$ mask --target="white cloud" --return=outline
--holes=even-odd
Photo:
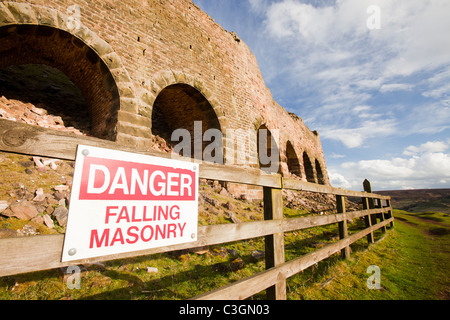
[[[450,106],[445,105],[440,102],[428,104],[413,106],[410,111],[404,119],[404,134],[433,134],[441,132],[450,128]]]
[[[350,189],[352,188],[352,183],[346,180],[344,176],[340,174],[329,170],[329,177],[331,185],[332,185],[339,188]]]
[[[393,84],[385,84],[380,87],[380,92],[385,93],[385,92],[402,91],[410,91],[412,90],[414,86],[409,84],[391,83]]]
[[[417,71],[435,68],[449,62],[448,50],[450,46],[450,39],[443,30],[450,30],[450,21],[448,17],[450,10],[450,2],[445,0],[434,0],[430,1],[412,0],[407,1],[389,1],[385,3],[383,17],[386,23],[384,27],[391,30],[392,33],[386,40],[390,47],[396,51],[396,55],[387,64],[387,70],[393,74],[402,75],[409,75]]]
[[[348,160],[341,165],[327,165],[332,183],[348,188],[359,189],[365,177],[372,181],[375,189],[386,189],[432,187],[450,187],[449,167],[450,139],[446,141],[450,127],[450,38],[447,32],[450,28],[450,0],[250,0],[228,4],[230,11],[243,6],[251,12],[240,10],[233,13],[233,22],[248,21],[251,47],[257,58],[266,83],[276,100],[284,107],[300,116],[310,128],[319,130],[325,151],[328,143],[338,141],[348,148],[362,148],[367,157],[375,149],[380,155],[367,160],[358,160],[351,157],[359,154],[357,150],[348,153],[344,160],[340,159],[341,150],[331,155],[332,163]],[[367,9],[371,4],[380,7],[381,29],[372,31],[367,28]],[[215,9],[221,14],[225,1],[215,0],[222,4]],[[423,144],[412,142],[409,138],[428,142]],[[382,141],[389,136],[389,142]]]
[[[405,157],[396,157],[389,159],[380,159],[345,162],[338,167],[330,168],[336,177],[336,183],[342,183],[343,179],[349,183],[353,189],[360,187],[363,180],[367,178],[371,181],[374,188],[383,189],[396,189],[437,187],[448,188],[450,180],[450,154],[444,152],[450,148],[450,140],[445,141],[430,141],[417,146],[410,146],[404,149],[404,153]],[[343,176],[342,180],[339,176]]]
[[[361,147],[366,140],[370,138],[376,137],[378,138],[390,135],[396,132],[396,123],[391,119],[381,120],[368,120],[362,121],[361,126],[354,128],[343,128],[336,126],[323,128],[320,132],[321,137],[342,142],[346,147],[351,148]]]
[[[410,156],[417,155],[421,153],[428,153],[443,152],[449,148],[448,144],[442,141],[430,141],[415,147],[414,145],[409,146],[404,150],[403,154],[406,155]]]
[[[374,120],[379,118],[382,119],[386,118],[387,115],[385,114],[378,113],[374,112],[372,107],[370,106],[365,105],[361,106],[357,106],[352,110],[355,116],[359,117],[361,119],[370,119]]]
[[[425,89],[422,93],[423,97],[432,98],[438,100],[445,106],[450,106],[449,99],[450,101],[450,66],[449,66],[429,79],[427,85],[430,87]]]
[[[428,97],[436,98],[436,99],[449,94],[450,90],[450,84],[447,84],[447,83],[440,86],[437,87],[437,88],[423,92],[423,96]]]
[[[412,158],[408,159],[398,158],[394,158],[390,160],[363,160],[358,162],[356,166],[357,169],[363,171],[371,171],[370,175],[373,175],[387,177],[404,178],[406,178],[414,174],[414,168],[416,164],[416,160]]]
[[[279,92],[286,92],[286,83],[303,97],[302,104],[291,108],[303,118],[308,125],[319,131],[324,139],[340,140],[348,148],[360,147],[373,134],[365,132],[366,127],[384,136],[395,134],[404,135],[438,133],[450,128],[450,103],[449,87],[450,75],[450,38],[445,30],[450,30],[450,0],[413,0],[403,1],[381,0],[357,0],[313,1],[285,0],[270,2],[259,0],[249,0],[253,7],[258,6],[265,14],[265,30],[269,40],[264,55],[273,54],[267,78],[269,86],[280,83]],[[430,101],[419,106],[410,102],[403,107],[401,102],[374,105],[372,100],[379,93],[400,92],[413,95],[416,91]],[[371,30],[367,29],[368,9],[371,4],[380,7],[381,30]],[[349,113],[353,108],[371,104],[372,110]],[[412,109],[404,120],[400,109],[393,109],[393,105]],[[429,81],[412,77],[417,72],[428,72]],[[282,67],[275,67],[272,61],[283,61]],[[433,99],[440,99],[437,106]],[[335,109],[330,114],[330,106]],[[373,122],[360,123],[365,120]]]
[[[308,126],[318,130],[324,142],[338,141],[348,148],[360,148],[369,147],[372,140],[396,136],[405,139],[411,137],[430,140],[422,144],[411,142],[397,152],[397,156],[381,157],[369,160],[354,160],[349,156],[343,160],[349,160],[340,165],[327,166],[332,185],[359,190],[365,177],[372,181],[374,188],[385,189],[434,187],[450,187],[450,139],[442,138],[450,128],[450,38],[446,31],[450,29],[450,0],[411,0],[403,1],[381,0],[279,0],[275,1],[249,0],[253,7],[258,7],[264,21],[266,46],[263,54],[268,64],[265,78],[269,85],[281,96],[289,90],[299,103],[288,107],[303,118]],[[369,30],[366,23],[368,16],[367,9],[371,4],[380,7],[381,30]],[[342,157],[334,152],[330,157],[337,160]],[[392,154],[394,145],[386,151]],[[391,143],[402,143],[391,139]]]
[[[357,113],[363,112],[367,112],[371,110],[371,107],[366,105],[360,105],[362,106],[357,106],[353,108],[353,111]]]
[[[311,43],[322,45],[327,45],[325,42],[330,40],[332,36],[337,37],[341,37],[346,34],[354,35],[366,32],[366,11],[369,1],[354,0],[348,1],[337,1],[336,5],[316,7],[310,4],[306,4],[295,0],[284,0],[279,2],[275,2],[271,4],[267,11],[267,27],[272,36],[283,38],[296,37]]]
[[[334,159],[345,158],[346,157],[345,155],[337,154],[333,152],[330,156],[333,160]]]
[[[266,12],[268,4],[268,0],[248,0],[250,7],[252,11],[258,14],[263,14]]]

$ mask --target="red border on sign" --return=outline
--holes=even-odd
[[[83,167],[81,177],[79,200],[157,200],[190,201],[195,200],[196,192],[196,176],[194,171],[190,170],[150,164],[85,156],[83,160]]]

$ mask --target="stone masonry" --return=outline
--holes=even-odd
[[[329,180],[319,135],[316,131],[311,131],[298,116],[289,113],[274,101],[264,82],[256,60],[246,44],[234,33],[226,31],[210,17],[189,0],[99,0],[95,1],[77,0],[0,1],[0,70],[12,65],[43,64],[62,70],[80,90],[87,102],[92,125],[92,134],[97,137],[116,141],[121,144],[133,145],[138,149],[151,149],[156,134],[167,139],[176,128],[184,128],[193,133],[193,121],[202,121],[202,133],[211,128],[220,130],[224,135],[222,143],[225,157],[231,150],[227,130],[235,132],[235,144],[248,146],[244,158],[249,162],[242,165],[258,166],[258,146],[254,138],[259,128],[267,128],[275,138],[281,160],[278,172],[285,176],[294,175],[303,180],[328,185]]]

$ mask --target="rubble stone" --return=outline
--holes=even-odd
[[[52,219],[51,218],[48,214],[44,214],[43,216],[43,220],[45,224],[48,228],[52,229],[54,228],[54,224]]]
[[[258,261],[263,259],[265,256],[265,252],[261,250],[254,250],[253,252],[252,250],[251,256],[254,261]]]
[[[63,206],[60,206],[56,208],[52,215],[55,217],[59,225],[65,227],[67,224],[68,210],[67,208]]]
[[[27,201],[24,200],[20,202],[21,203],[11,205],[10,208],[14,216],[22,220],[30,220],[39,214],[35,206]]]
[[[0,200],[0,213],[7,209],[9,206],[8,201],[4,200]]]

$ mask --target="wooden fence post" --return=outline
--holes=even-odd
[[[377,199],[378,203],[376,207],[382,209],[383,207],[382,199]],[[383,222],[385,219],[384,212],[382,212],[379,214],[380,220],[380,222]],[[382,229],[383,232],[385,233],[387,229],[386,230],[386,226],[383,226]]]
[[[387,208],[388,207],[392,209],[391,206],[391,202],[388,198],[386,201]],[[387,214],[387,217],[388,219],[392,217],[392,210],[389,210]],[[393,228],[394,227],[394,223],[393,220],[390,224],[390,228]]]
[[[345,205],[345,197],[341,195],[336,195],[336,205],[337,213],[344,213],[346,212]],[[339,231],[339,235],[340,239],[344,239],[344,238],[348,237],[347,219],[343,219],[345,220],[338,222]],[[347,259],[350,257],[350,247],[348,246],[341,250],[341,254],[342,258]]]
[[[268,269],[279,265],[285,262],[284,237],[284,232],[266,236],[265,239],[265,259],[266,269]],[[268,187],[263,187],[264,199],[264,220],[277,220],[283,218],[283,211],[282,190]],[[275,285],[266,289],[266,298],[269,300],[286,300],[286,279],[282,277],[279,282]]]
[[[362,199],[363,205],[363,209],[365,210],[374,208],[374,203],[373,198],[369,198],[365,197],[363,198]],[[373,223],[373,219],[372,215],[369,215],[365,216],[365,222],[366,228],[371,227]],[[364,191],[370,193],[372,192],[371,185],[370,183],[366,178],[363,183]],[[373,232],[370,232],[367,236],[368,243],[374,243],[374,237]],[[375,219],[375,225],[376,223],[376,217]]]
[[[365,217],[364,215],[365,224],[366,228],[371,227],[372,225],[370,217],[370,215],[366,215]],[[365,210],[369,209],[369,202],[367,197],[363,197],[362,200],[363,205],[363,209]],[[369,244],[374,243],[374,241],[373,232],[370,232],[367,236],[367,240]]]
[[[372,190],[370,182],[366,179],[363,181],[364,191],[368,193],[372,193]],[[371,220],[371,224],[373,225],[377,224],[377,218],[376,214],[371,214],[373,215],[370,215]],[[374,201],[373,197],[368,199],[369,203],[369,209],[374,209],[375,207]]]

